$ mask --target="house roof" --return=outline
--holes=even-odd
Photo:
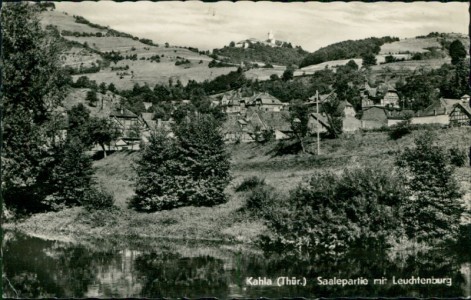
[[[282,103],[280,100],[273,96],[268,93],[264,92],[266,93],[259,93],[253,96],[248,102],[251,104],[255,104],[256,101],[260,101],[262,104],[267,105],[282,105]]]
[[[110,116],[112,117],[123,118],[138,118],[138,116],[134,113],[127,109],[123,107],[116,107],[110,112]]]
[[[330,127],[328,121],[326,117],[319,113],[311,113],[311,117],[312,117],[317,120],[318,120],[320,124],[326,128],[328,128]]]
[[[458,103],[455,107],[455,109],[460,109],[471,118],[471,107],[470,107],[467,105],[462,103]]]
[[[145,112],[141,113],[142,118],[145,120],[152,120],[154,115],[155,114],[151,113],[150,113]]]
[[[275,112],[263,111],[260,111],[256,112],[267,129],[268,128],[275,130],[286,131],[291,131],[291,125],[289,121],[288,122],[289,113],[287,112]]]

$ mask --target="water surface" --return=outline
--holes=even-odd
[[[300,258],[294,253],[269,253],[212,243],[155,241],[123,244],[102,240],[79,245],[70,243],[45,240],[13,232],[5,232],[2,248],[3,256],[3,297],[50,297],[193,297],[243,298],[268,297],[343,297],[347,296],[388,297],[410,296],[419,297],[471,297],[470,255],[437,250],[415,253],[404,252],[386,253],[379,251],[354,251],[341,257],[320,255]],[[406,279],[419,276],[423,278],[451,278],[451,284],[423,284],[403,285],[393,284],[392,277]],[[320,285],[317,277],[328,278],[349,279],[361,278],[370,280],[367,285]],[[276,285],[278,277],[295,277],[303,282],[306,277],[306,285]],[[252,285],[256,280],[246,281],[251,277],[266,283],[270,279],[273,285]],[[372,284],[374,279],[387,278],[385,284]]]

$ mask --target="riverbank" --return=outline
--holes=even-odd
[[[116,208],[106,211],[89,212],[80,207],[71,208],[56,212],[37,214],[20,222],[4,224],[5,229],[16,229],[30,235],[48,239],[78,241],[88,238],[107,238],[112,237],[131,238],[164,238],[178,240],[216,241],[231,244],[257,244],[259,237],[265,233],[267,229],[262,220],[253,217],[243,209],[245,205],[245,193],[235,191],[235,187],[245,178],[257,175],[280,194],[286,194],[315,170],[326,170],[340,172],[346,168],[370,164],[380,164],[385,167],[393,164],[395,155],[403,149],[413,145],[413,139],[417,132],[395,141],[389,139],[386,133],[380,132],[350,135],[336,140],[325,140],[321,146],[322,153],[320,156],[304,154],[279,154],[275,150],[278,145],[274,142],[263,145],[255,144],[240,144],[227,146],[232,158],[232,180],[226,190],[229,202],[212,207],[184,207],[171,210],[152,213],[140,213],[127,208],[128,199],[133,195],[133,184],[135,176],[133,162],[140,154],[122,152],[111,155],[107,158],[95,161],[96,175],[97,182],[114,195]],[[451,128],[438,130],[438,145],[450,147],[456,146],[465,149],[471,145],[471,128]],[[468,208],[471,208],[471,183],[469,179],[469,166],[456,168],[456,175],[465,194],[463,199]],[[308,141],[308,148],[316,149],[315,140]],[[463,217],[463,223],[471,223],[469,214]]]

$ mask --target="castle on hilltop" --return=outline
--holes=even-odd
[[[254,38],[251,38],[237,42],[234,47],[243,48],[248,48],[252,45],[257,44],[261,44],[266,46],[275,47],[281,47],[286,44],[288,44],[287,42],[276,40],[273,31],[270,30],[267,34],[267,38],[266,40],[262,40]]]

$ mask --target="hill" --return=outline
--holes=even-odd
[[[393,37],[386,36],[381,38],[377,38],[373,37],[354,41],[350,40],[332,44],[322,48],[306,56],[300,64],[300,68],[312,65],[322,63],[327,61],[357,58],[361,57],[362,54],[367,53],[372,53],[377,54],[381,51],[381,46],[386,43],[390,43],[394,41],[398,41],[400,39]]]
[[[140,39],[129,34],[117,31],[104,26],[92,23],[81,17],[71,16],[66,13],[54,11],[46,11],[41,13],[43,27],[56,30],[60,35],[66,46],[62,56],[64,65],[73,68],[74,80],[85,73],[92,80],[98,82],[112,83],[120,90],[132,88],[136,84],[153,86],[157,83],[168,83],[169,79],[175,81],[179,80],[185,85],[190,79],[199,82],[225,74],[237,69],[235,67],[215,68],[209,68],[208,65],[212,58],[195,48],[171,46],[166,43],[160,45],[148,39]]]
[[[258,42],[249,44],[247,48],[243,47],[227,46],[220,49],[213,49],[213,55],[224,57],[229,62],[239,64],[245,62],[253,62],[257,63],[282,65],[286,66],[291,65],[298,65],[308,54],[308,52],[304,50],[299,46],[293,47],[290,43],[285,43],[280,46],[271,46]]]

